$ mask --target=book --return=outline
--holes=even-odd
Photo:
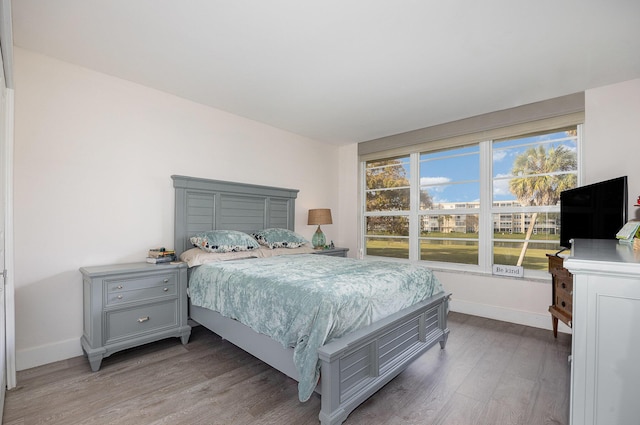
[[[636,221],[629,221],[620,229],[615,237],[621,241],[632,241],[637,231],[640,226],[640,222]]]
[[[146,262],[154,264],[171,263],[172,261],[176,261],[176,256],[174,255],[167,255],[169,256],[157,257],[147,257]]]
[[[174,256],[176,252],[172,251],[171,252],[155,253],[150,253],[149,252],[148,257],[155,258],[161,258],[165,257]]]
[[[629,245],[634,245],[635,241],[635,238],[633,237],[626,239],[618,239],[618,241],[620,244]]]
[[[148,257],[154,258],[158,258],[170,256],[174,255],[175,257],[175,251],[173,250],[167,250],[164,248],[160,248],[158,249],[150,249],[148,253]]]

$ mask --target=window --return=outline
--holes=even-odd
[[[364,161],[364,219],[363,244],[365,255],[427,261],[459,268],[476,269],[489,272],[493,264],[521,265],[528,271],[546,271],[547,263],[546,254],[559,250],[559,197],[561,191],[578,185],[578,170],[579,126],[574,126],[430,151],[424,149],[401,156]]]
[[[578,169],[577,164],[577,127],[570,128],[542,134],[493,142],[492,153],[493,185],[493,264],[518,265],[529,269],[546,270],[548,262],[545,254],[559,250],[560,208],[560,192],[577,186]]]
[[[420,254],[419,259],[423,260],[470,264],[478,264],[478,250],[479,218],[478,213],[480,193],[480,173],[479,144],[467,147],[420,154],[420,210],[418,214],[420,225]]]
[[[366,184],[365,197],[366,215],[365,219],[366,225],[365,237],[368,255],[402,258],[409,259],[409,235],[410,187],[410,169],[409,156],[386,159],[385,160],[366,162]]]

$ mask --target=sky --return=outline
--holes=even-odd
[[[420,177],[421,185],[428,185],[426,188],[431,195],[435,203],[460,202],[471,202],[479,200],[479,145],[459,149],[425,154],[421,154],[421,170]],[[515,196],[509,191],[509,178],[515,158],[530,148],[542,145],[546,148],[562,146],[572,151],[576,151],[576,137],[563,132],[558,132],[505,141],[494,142],[493,149],[493,167],[492,174],[494,178],[494,201],[515,200]]]

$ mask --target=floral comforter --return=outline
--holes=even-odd
[[[238,321],[294,350],[294,363],[299,373],[299,400],[307,401],[318,383],[320,368],[317,349],[326,343],[443,291],[442,287],[428,267],[397,262],[361,260],[309,254],[301,254],[266,258],[238,260],[205,264],[193,270],[189,282],[191,303],[195,305],[217,311],[223,315]]]

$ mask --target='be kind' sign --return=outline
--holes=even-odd
[[[523,278],[523,266],[502,265],[498,265],[494,264],[493,267],[493,275],[507,276],[517,278]]]

